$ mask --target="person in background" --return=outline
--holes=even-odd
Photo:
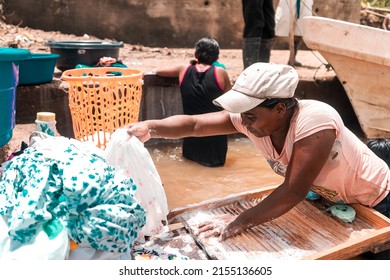
[[[223,240],[250,228],[272,220],[286,213],[306,198],[308,191],[312,189],[323,197],[335,203],[359,203],[373,208],[383,203],[389,206],[390,180],[390,170],[383,160],[376,155],[354,134],[345,126],[339,113],[328,104],[315,100],[297,100],[294,95],[299,79],[296,70],[291,66],[283,64],[265,63],[255,63],[242,72],[230,90],[212,102],[226,110],[213,113],[197,115],[178,115],[160,120],[151,120],[127,125],[129,135],[136,136],[143,142],[151,138],[162,137],[175,139],[188,136],[199,137],[224,134],[239,133],[246,135],[265,158],[275,172],[284,176],[284,181],[262,201],[238,215],[228,215],[208,221],[199,228],[199,232],[207,236],[219,236]]]
[[[380,158],[385,161],[385,162],[390,169],[390,139],[382,138],[377,138],[375,139],[371,139],[367,141],[367,147],[371,150]],[[367,252],[362,255],[367,259],[380,260],[384,259],[389,260],[390,258],[390,250],[385,250],[378,253]],[[390,216],[390,196],[388,195],[384,200],[384,201],[375,206],[374,209],[381,213],[386,215],[386,212],[388,217]]]
[[[271,50],[273,46],[275,34],[275,16],[273,0],[242,0],[242,7],[244,23],[243,38],[243,45],[242,50],[244,69],[256,62],[269,62],[270,58]]]
[[[390,139],[382,138],[378,138],[376,139],[372,139],[368,140],[367,145],[368,148],[372,151],[387,164],[387,165],[390,169]],[[382,203],[373,208],[380,212],[384,213],[388,216],[390,216],[390,195],[386,198],[388,199],[388,203]]]
[[[378,138],[374,139],[371,139],[367,141],[367,145],[369,149],[373,151],[377,156],[384,160],[389,167],[390,169],[390,139],[382,138]]]
[[[294,35],[294,44],[293,48],[294,54],[294,60],[292,64],[288,60],[288,65],[302,67],[302,63],[296,60],[296,56],[300,46],[302,40],[302,36],[304,32],[304,27],[302,19],[306,16],[312,16],[312,10],[313,0],[279,0],[279,2],[275,12],[275,35],[278,37],[288,37],[290,33],[292,20],[291,21],[291,16],[295,17],[294,18],[295,25],[293,29]],[[294,6],[290,6],[293,1]]]
[[[179,77],[179,82],[182,99],[183,109],[184,114],[191,115],[216,112],[223,109],[211,103],[214,99],[231,89],[231,83],[227,71],[223,68],[212,65],[218,62],[220,48],[218,42],[214,39],[205,37],[200,39],[195,45],[195,59],[188,64],[158,69],[155,74],[165,77]],[[188,137],[183,139],[182,150],[183,157],[205,166],[212,167],[219,167],[225,164],[228,147],[228,142],[227,135],[216,135],[218,136],[196,137]]]
[[[384,19],[382,24],[382,28],[385,30],[390,30],[390,13],[386,15]]]

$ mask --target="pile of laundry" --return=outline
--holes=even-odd
[[[89,143],[63,137],[55,137],[39,132],[33,132],[30,137],[30,144],[1,166],[0,181],[0,259],[130,259],[133,245],[136,240],[142,241],[145,236],[164,231],[168,209],[164,189],[149,154],[138,139],[124,136],[123,131],[118,131],[112,138],[112,142],[104,151]],[[133,163],[129,163],[130,158]]]

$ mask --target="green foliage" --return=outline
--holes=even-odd
[[[388,8],[390,8],[390,0],[363,0],[362,3],[371,7]]]

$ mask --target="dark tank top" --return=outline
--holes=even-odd
[[[195,65],[190,65],[187,69],[181,82],[180,87],[182,97],[184,114],[192,115],[205,113],[216,112],[222,110],[222,108],[214,105],[212,102],[213,100],[223,94],[225,92],[220,87],[216,77],[216,70],[214,66],[212,66],[203,72],[198,72]]]
[[[180,89],[182,97],[183,109],[184,114],[191,115],[215,112],[223,110],[222,109],[211,102],[224,93],[219,84],[214,65],[202,72],[198,72],[195,65],[189,65],[180,84]],[[183,139],[183,156],[202,165],[214,167],[224,165],[226,159],[227,147],[227,135],[220,135],[222,136],[198,137],[189,137]]]

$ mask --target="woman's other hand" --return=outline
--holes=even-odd
[[[143,143],[147,141],[151,138],[150,130],[146,122],[140,122],[138,123],[132,123],[126,126],[127,132],[130,136],[134,136],[138,138]]]
[[[216,216],[211,220],[200,223],[196,232],[194,233],[198,236],[203,235],[201,236],[205,238],[214,237],[219,237],[219,241],[222,241],[243,231],[245,229],[235,222],[235,216],[228,214],[224,214]]]

